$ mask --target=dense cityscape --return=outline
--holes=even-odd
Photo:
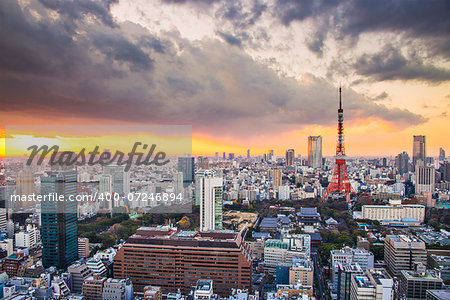
[[[214,156],[180,156],[172,168],[173,172],[156,172],[149,166],[136,166],[127,172],[121,164],[108,164],[78,170],[75,166],[43,165],[27,165],[24,158],[4,160],[1,195],[7,209],[2,208],[0,264],[2,293],[4,299],[322,299],[448,299],[450,278],[450,161],[441,147],[439,158],[426,156],[426,136],[413,136],[411,160],[406,150],[395,157],[349,159],[345,155],[342,96],[339,87],[338,136],[335,159],[322,156],[322,136],[308,136],[308,156],[295,155],[295,149],[286,150],[285,156],[277,156],[272,149],[262,156],[252,156],[249,148],[246,157],[216,152]],[[135,199],[139,195],[162,198],[181,194],[192,209],[189,214],[155,212],[160,202]],[[17,200],[34,194],[47,195],[62,194],[62,202],[44,198],[38,204]],[[99,194],[89,201],[68,201],[80,193],[86,195]],[[13,170],[19,166],[15,176],[4,170]],[[104,201],[105,194],[111,197],[111,201]],[[66,152],[54,153],[61,158]]]

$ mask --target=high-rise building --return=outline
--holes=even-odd
[[[407,153],[406,152],[402,152],[396,156],[395,164],[398,171],[400,175],[402,175],[406,173],[408,173],[409,167],[409,157]]]
[[[200,231],[217,230],[222,229],[222,207],[223,185],[223,179],[216,176],[214,170],[202,170],[196,173],[196,188],[195,201],[196,205],[200,205]]]
[[[250,154],[250,149],[248,149],[247,152],[247,159],[250,159],[251,155]]]
[[[350,300],[389,300],[394,299],[393,279],[388,274],[385,269],[381,268],[381,269],[367,269],[364,275],[353,275],[351,279]]]
[[[30,168],[26,168],[18,172],[16,179],[16,194],[21,196],[25,196],[32,195],[34,192],[34,173],[32,169]],[[24,209],[28,208],[34,204],[33,202],[29,201],[22,201],[24,202],[19,202],[15,203],[15,208],[13,209]]]
[[[416,194],[427,193],[434,193],[435,185],[435,171],[434,167],[427,167],[423,165],[423,162],[421,162],[416,164],[415,169],[415,190]]]
[[[427,254],[425,244],[422,240],[414,236],[398,235],[388,235],[385,240],[384,245],[384,260],[391,273],[395,276],[400,276],[402,270],[414,270],[414,263],[421,263],[426,264],[427,260]]]
[[[79,237],[78,240],[78,257],[81,258],[85,258],[89,257],[89,239],[87,238]]]
[[[235,154],[233,153],[229,153],[228,158],[230,159],[228,160],[233,160],[235,158]]]
[[[371,252],[361,248],[355,248],[345,247],[341,249],[331,250],[330,254],[331,258],[331,278],[334,283],[337,284],[337,279],[339,264],[346,265],[357,263],[364,272],[367,269],[374,267],[374,256]]]
[[[130,192],[130,173],[127,171],[125,171],[125,166],[123,165],[110,164],[103,167],[104,176],[109,176],[110,180],[110,184],[111,190],[106,193],[118,193],[118,194],[126,197]]]
[[[441,166],[442,180],[450,182],[450,162],[446,162]]]
[[[215,152],[215,161],[218,161],[219,159],[219,152]]]
[[[337,300],[350,300],[351,282],[353,276],[362,275],[364,274],[364,270],[360,267],[358,263],[346,264],[338,263],[337,288]]]
[[[308,258],[310,255],[311,243],[311,239],[310,235],[304,234],[299,234],[291,237],[287,237],[279,240],[275,239],[270,239],[266,240],[264,250],[264,266],[265,270],[273,274],[276,270],[276,266],[282,264],[292,265],[294,257]]]
[[[130,278],[137,292],[141,292],[149,283],[161,287],[163,294],[180,290],[183,293],[188,293],[198,280],[207,278],[215,283],[215,292],[223,297],[229,295],[231,289],[251,289],[251,268],[250,255],[245,241],[239,233],[228,231],[212,231],[208,232],[186,231],[179,231],[173,228],[165,227],[152,228],[148,227],[142,227],[137,230],[118,251],[114,259],[114,278]]]
[[[294,165],[295,151],[294,149],[289,149],[287,150],[286,151],[286,167],[292,167]]]
[[[73,198],[77,193],[77,174],[74,169],[69,171],[65,171],[49,172],[47,177],[41,177],[41,194],[43,198],[41,202],[41,237],[43,249],[42,252],[42,261],[45,268],[53,266],[59,269],[64,269],[78,258],[77,219],[77,203]],[[49,198],[53,195],[63,197],[64,201],[56,201]]]
[[[205,169],[209,169],[209,159],[208,157],[200,156],[197,159],[197,169],[200,170]]]
[[[178,171],[183,173],[183,186],[186,187],[190,185],[190,184],[194,182],[195,166],[194,157],[178,157]]]
[[[415,166],[418,160],[422,160],[425,164],[426,158],[426,151],[425,136],[423,135],[418,135],[413,137],[413,166]]]
[[[314,168],[321,168],[322,166],[322,137],[320,136],[309,136],[308,139],[308,166]]]
[[[440,161],[444,161],[446,156],[445,151],[442,147],[441,147],[439,151],[439,159]]]
[[[272,171],[273,187],[278,187],[282,185],[282,170],[279,168],[274,168]]]

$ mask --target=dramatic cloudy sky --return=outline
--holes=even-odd
[[[324,139],[324,155],[333,155],[336,136],[337,87],[341,84],[343,88],[347,149],[348,155],[394,155],[401,151],[411,152],[413,134],[427,135],[427,150],[430,155],[436,155],[440,146],[450,150],[450,2],[446,0],[374,1],[287,0],[243,1],[195,0],[121,0],[117,1],[63,0],[0,0],[0,126],[24,124],[187,124],[193,127],[193,150],[195,154],[211,154],[217,151],[243,153],[249,147],[256,155],[273,148],[279,156],[289,147],[301,154],[306,154],[307,135],[322,135]]]

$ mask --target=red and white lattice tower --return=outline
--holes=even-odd
[[[355,192],[353,188],[350,183],[347,171],[344,140],[343,117],[342,99],[341,94],[342,94],[341,87],[339,87],[339,97],[338,120],[338,137],[336,150],[335,165],[333,176],[331,182],[322,197],[322,200],[326,199],[329,195],[336,194],[340,194],[346,197],[348,203],[350,200],[350,195]]]

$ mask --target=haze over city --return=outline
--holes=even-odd
[[[0,3],[2,17],[0,29],[0,76],[1,126],[23,124],[79,124],[170,124],[193,125],[193,154],[212,155],[217,151],[245,155],[247,148],[258,156],[273,148],[279,156],[288,148],[294,148],[298,154],[307,155],[307,136],[320,134],[323,138],[323,155],[334,156],[336,137],[336,110],[339,84],[343,87],[347,152],[349,156],[395,155],[403,151],[412,152],[411,139],[413,135],[427,135],[428,155],[438,155],[439,147],[450,149],[449,112],[450,108],[449,19],[449,4],[445,1],[412,1],[407,4],[396,1],[343,1],[332,3],[325,1],[149,1],[102,1],[98,2],[26,1],[7,0]]]

